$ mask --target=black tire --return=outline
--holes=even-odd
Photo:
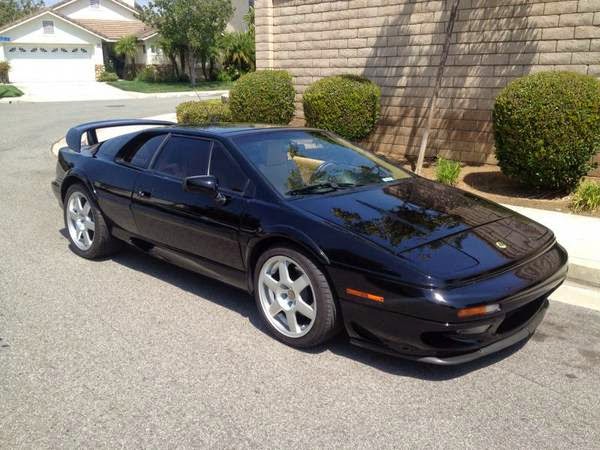
[[[273,247],[264,252],[258,259],[254,272],[254,291],[257,308],[271,335],[278,340],[290,346],[298,348],[309,348],[323,344],[340,331],[341,325],[339,307],[336,302],[329,283],[321,269],[314,263],[312,259],[298,249],[287,247]],[[301,268],[311,281],[314,293],[314,301],[317,307],[314,322],[308,333],[300,337],[290,337],[283,334],[269,321],[261,304],[259,278],[261,269],[268,260],[275,256],[284,256],[291,259]]]
[[[109,256],[117,252],[122,246],[122,242],[112,236],[102,213],[86,187],[79,183],[72,185],[68,188],[64,198],[64,204],[63,217],[72,250],[78,255],[87,259],[97,259]],[[69,198],[76,193],[82,195],[89,203],[94,221],[94,229],[92,243],[88,249],[81,249],[74,240],[69,231],[68,212]]]

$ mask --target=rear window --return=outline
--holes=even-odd
[[[148,168],[149,165],[154,155],[165,139],[166,135],[162,134],[148,138],[140,143],[135,144],[122,156],[122,161],[140,168]]]

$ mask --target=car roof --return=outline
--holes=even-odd
[[[174,132],[180,131],[187,134],[196,132],[200,134],[209,134],[215,136],[232,137],[232,136],[257,133],[262,131],[277,130],[306,130],[306,128],[282,126],[281,125],[263,124],[231,123],[224,123],[220,124],[213,124],[204,126],[182,125],[175,125],[169,128]]]

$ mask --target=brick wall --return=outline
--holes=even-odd
[[[256,0],[257,68],[287,69],[294,77],[297,90],[297,117],[302,120],[301,94],[308,85],[321,77],[341,73],[362,74],[382,87],[382,119],[378,128],[365,144],[372,149],[396,158],[417,153],[421,131],[445,37],[444,32],[449,15],[450,1],[380,0],[351,0],[329,1],[307,0]],[[450,52],[445,71],[428,156],[440,155],[469,162],[494,163],[491,110],[495,97],[507,83],[525,74],[543,70],[569,70],[600,76],[600,0],[545,1],[527,0],[461,0]]]

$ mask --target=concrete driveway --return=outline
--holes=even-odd
[[[76,122],[119,117],[147,117],[174,109],[177,99],[0,105],[0,115],[7,133],[0,136],[0,338],[0,448],[551,448],[596,449],[600,440],[600,313],[554,301],[536,336],[524,345],[459,368],[430,367],[379,355],[350,346],[343,336],[326,346],[305,352],[286,347],[266,335],[252,299],[242,292],[129,250],[103,262],[79,259],[68,248],[61,212],[49,188],[56,160],[48,148]]]
[[[15,101],[26,102],[65,102],[82,101],[105,100],[116,100],[136,98],[136,94],[124,91],[111,86],[105,83],[95,82],[32,82],[28,83],[20,83],[14,84],[25,93],[23,96],[15,99]]]

